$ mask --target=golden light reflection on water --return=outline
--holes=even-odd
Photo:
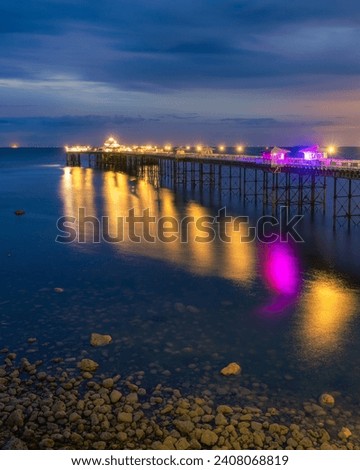
[[[72,168],[66,168],[62,179],[61,192],[64,208],[64,215],[76,216],[79,208],[86,207],[86,215],[95,215],[108,216],[108,233],[110,237],[116,237],[120,234],[118,221],[121,217],[125,218],[128,214],[130,209],[134,209],[136,215],[141,215],[144,209],[149,209],[150,215],[158,218],[166,216],[174,218],[179,222],[185,217],[192,217],[197,218],[209,215],[207,209],[195,202],[190,202],[182,207],[176,204],[174,193],[167,189],[159,190],[142,180],[136,180],[124,174],[109,171],[101,173],[102,183],[99,196],[103,198],[101,207],[96,212],[95,203],[94,173],[92,169]],[[124,223],[123,241],[112,245],[118,252],[135,254],[171,262],[196,274],[218,276],[244,283],[250,283],[255,279],[256,253],[254,244],[240,242],[240,236],[247,234],[247,225],[241,224],[239,230],[235,231],[228,227],[227,232],[232,238],[232,243],[224,243],[217,241],[209,243],[198,242],[195,238],[205,236],[194,224],[189,224],[189,239],[187,243],[183,243],[179,237],[174,241],[165,243],[158,240],[154,243],[146,242],[143,238],[143,231],[136,229],[137,234],[142,236],[142,243],[134,243],[129,238],[129,225]],[[149,235],[156,238],[157,232],[155,224],[149,224]],[[85,237],[90,240],[90,224],[86,229]]]
[[[331,353],[341,350],[343,341],[350,325],[350,321],[357,312],[358,306],[358,300],[356,292],[348,287],[340,280],[333,276],[317,271],[314,274],[314,278],[305,289],[302,299],[301,305],[302,309],[301,324],[299,329],[303,355],[308,359],[320,359]]]
[[[62,199],[64,208],[63,215],[78,218],[79,208],[86,208],[86,212],[96,217],[97,213],[95,203],[95,195],[93,177],[93,171],[90,169],[84,169],[77,167],[70,168],[66,167],[64,170],[60,185],[60,195]],[[92,228],[89,224],[85,224],[79,228],[81,229],[78,236],[87,241],[92,241]]]

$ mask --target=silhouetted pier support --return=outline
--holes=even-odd
[[[81,154],[79,153],[67,153],[67,166],[81,166]]]

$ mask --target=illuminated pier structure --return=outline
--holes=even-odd
[[[67,166],[87,166],[123,172],[135,179],[144,179],[157,187],[166,187],[175,191],[179,189],[194,191],[201,195],[206,189],[210,195],[215,192],[218,196],[226,193],[257,205],[271,206],[274,213],[279,206],[296,207],[300,213],[306,210],[332,211],[334,221],[344,219],[351,223],[360,224],[360,161],[331,159],[309,161],[294,158],[284,161],[270,161],[261,157],[216,153],[202,152],[202,148],[196,148],[194,152],[187,148],[181,148],[181,152],[169,147],[160,148],[148,146],[144,147],[123,147],[109,139],[110,144],[100,148],[84,147],[66,147]]]

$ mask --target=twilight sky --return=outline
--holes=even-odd
[[[354,0],[183,0],[33,0],[21,3],[8,0],[0,1],[0,147],[16,142],[25,145],[61,145],[75,143],[100,144],[110,132],[128,143],[190,143],[268,145],[324,144],[360,145],[360,1]]]

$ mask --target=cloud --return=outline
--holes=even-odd
[[[322,121],[318,120],[303,121],[290,117],[286,119],[239,117],[209,118],[202,116],[195,116],[191,119],[183,119],[176,115],[155,115],[150,117],[118,115],[106,116],[98,115],[72,116],[54,116],[12,118],[0,118],[0,139],[7,143],[10,139],[34,145],[61,145],[79,142],[85,144],[99,145],[108,134],[113,134],[128,142],[144,143],[148,141],[160,144],[170,140],[175,144],[193,143],[204,142],[214,145],[225,139],[229,145],[244,142],[251,144],[267,144],[272,143],[275,135],[281,145],[289,145],[301,142],[303,138],[308,142],[314,141],[323,127],[335,127],[342,123],[342,119]]]
[[[311,75],[322,74],[322,81],[332,86],[334,74],[358,77],[360,70],[359,54],[352,46],[360,41],[360,34],[357,21],[360,17],[360,5],[354,1],[292,1],[285,6],[281,0],[223,1],[185,0],[179,4],[162,0],[151,2],[143,0],[115,2],[108,0],[86,2],[86,7],[77,1],[43,0],[21,5],[5,0],[2,5],[2,14],[0,22],[2,53],[0,64],[3,76],[33,78],[47,70],[55,74],[64,72],[78,76],[83,80],[94,80],[124,89],[159,92],[163,90],[200,88],[219,89],[239,89],[251,87],[256,78],[255,86],[264,88],[312,86]]]
[[[214,122],[218,123],[219,131],[235,135],[234,127],[239,126],[251,139],[262,132],[264,136],[278,135],[282,124],[296,137],[295,125],[307,132],[311,127],[317,129],[339,125],[330,123],[335,113],[346,114],[358,122],[352,103],[359,95],[360,53],[355,46],[360,40],[360,3],[356,0],[293,0],[286,3],[282,0],[188,0],[180,2],[137,0],[114,1],[40,0],[20,4],[9,0],[2,0],[0,10],[0,100],[6,107],[0,107],[0,115],[20,120],[1,125],[19,127],[28,139],[36,139],[36,133],[50,131],[55,139],[61,139],[61,128],[74,135],[87,127],[95,132],[96,125],[105,131],[113,126],[141,126],[141,132],[149,136],[167,131],[174,136],[176,124],[184,136],[214,135]],[[71,121],[71,115],[83,115],[85,119]],[[300,116],[296,120],[286,117],[295,113],[295,107]],[[163,129],[157,133],[155,125],[162,122]],[[340,99],[347,90],[350,95],[344,100]],[[220,121],[225,116],[236,120]],[[102,120],[94,116],[109,116]],[[212,116],[213,120],[201,117]]]
[[[337,120],[317,120],[311,119],[304,121],[305,120],[286,119],[264,118],[224,118],[219,121],[226,123],[234,125],[239,127],[250,128],[267,128],[265,129],[274,128],[304,128],[306,127],[311,128],[331,126],[338,124],[338,121],[341,121],[341,117]]]

